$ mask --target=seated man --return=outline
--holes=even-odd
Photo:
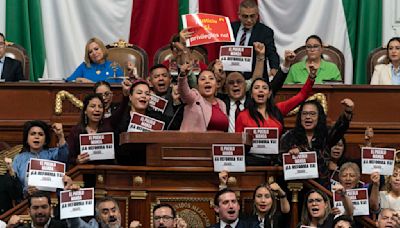
[[[24,79],[24,77],[22,71],[22,66],[20,61],[10,58],[5,56],[6,50],[5,39],[4,35],[0,32],[0,67],[1,79],[6,81],[7,82],[16,82],[20,80]]]
[[[37,191],[28,197],[28,209],[32,222],[21,227],[29,228],[33,227],[38,228],[68,228],[67,223],[51,218],[51,214],[52,214],[50,194],[47,192]],[[20,227],[23,223],[22,219],[17,215],[13,215],[8,222],[7,227]]]
[[[382,209],[378,217],[378,219],[376,223],[376,227],[379,228],[384,228],[388,227],[399,228],[400,226],[400,220],[399,216],[396,212],[396,211],[390,208],[386,208]]]
[[[176,216],[176,212],[172,206],[168,204],[157,204],[153,209],[153,224],[154,228],[186,228],[187,226],[186,222],[181,218],[177,218]]]
[[[216,193],[214,200],[214,211],[219,215],[220,222],[210,227],[211,228],[248,228],[257,227],[257,224],[252,222],[243,221],[239,219],[239,214],[240,206],[235,193],[232,189],[224,188]]]

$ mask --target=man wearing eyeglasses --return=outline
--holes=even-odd
[[[265,58],[267,58],[271,69],[267,75],[267,68],[265,65],[264,72],[264,77],[275,76],[279,68],[279,57],[276,51],[274,40],[274,33],[272,29],[263,24],[258,21],[258,6],[254,0],[244,0],[240,2],[238,14],[240,21],[235,22],[231,23],[236,42],[235,43],[236,46],[253,46],[253,42],[260,42],[264,44],[266,49],[265,56],[262,58],[257,57],[257,60],[262,60],[266,64]],[[253,63],[252,68],[254,71],[256,59],[256,55],[257,54],[253,53]],[[251,78],[251,73],[249,72],[244,73],[246,79]]]
[[[181,218],[177,218],[175,210],[171,205],[167,204],[157,204],[153,209],[153,227],[156,228],[186,228],[187,226],[186,222]]]
[[[4,35],[0,32],[0,72],[1,80],[3,80],[7,82],[15,82],[23,79],[24,77],[23,76],[21,62],[5,56],[6,50],[5,39]]]

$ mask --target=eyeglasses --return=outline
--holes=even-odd
[[[317,203],[318,204],[323,202],[324,200],[321,198],[317,198],[315,199],[309,199],[308,198],[307,203],[312,204],[313,203]]]
[[[4,47],[5,46],[5,42],[0,42],[0,47]]]
[[[315,50],[320,48],[322,46],[318,44],[319,45],[306,45],[306,49],[309,50]]]
[[[97,93],[100,95],[104,98],[105,97],[109,97],[114,94],[110,91],[108,91],[104,93]]]
[[[238,79],[236,80],[229,80],[226,82],[230,85],[238,84],[239,85],[245,82],[243,81],[245,80]]]
[[[171,216],[166,215],[162,216],[155,216],[154,219],[156,221],[161,221],[161,219],[164,221],[170,221],[174,218]]]
[[[318,114],[317,112],[313,111],[307,112],[309,111],[303,111],[302,110],[301,115],[304,116],[316,117]]]

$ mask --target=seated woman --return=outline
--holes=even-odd
[[[115,69],[116,76],[123,76],[123,72],[119,66],[112,66],[112,62],[107,59],[108,55],[108,51],[104,44],[100,39],[96,38],[92,38],[88,40],[85,49],[85,53],[84,62],[80,64],[71,76],[66,79],[67,82],[71,82],[73,81],[83,83],[94,83],[100,81],[106,81],[112,83],[120,83],[122,79],[113,79],[114,71]]]
[[[316,76],[315,83],[320,84],[327,80],[332,81],[340,81],[342,80],[340,72],[336,64],[326,61],[322,59],[323,45],[322,41],[320,37],[316,35],[311,35],[306,39],[306,43],[307,59],[292,65],[290,69],[287,77],[284,84],[292,84],[303,83],[305,82],[310,71],[309,67],[312,63],[316,65],[317,70]]]
[[[235,132],[244,132],[244,129],[248,127],[265,127],[278,128],[279,136],[282,135],[284,124],[283,117],[287,115],[290,111],[306,99],[312,91],[312,87],[314,83],[315,76],[311,72],[307,81],[299,93],[286,101],[280,102],[275,105],[270,84],[265,78],[258,78],[253,81],[250,92],[251,94],[251,98],[247,107],[244,111],[240,112],[235,123]],[[273,157],[260,154],[249,154],[246,158],[246,163],[250,165],[276,165],[276,156]]]
[[[317,153],[319,173],[319,182],[327,188],[329,188],[329,174],[328,167],[329,156],[328,152],[343,136],[347,130],[352,117],[354,106],[354,104],[352,100],[346,98],[340,102],[344,107],[344,112],[341,114],[333,127],[329,129],[326,124],[326,115],[322,106],[318,101],[314,100],[306,101],[301,105],[297,114],[295,127],[283,135],[280,142],[280,153],[289,153],[297,155],[301,151],[316,151]]]
[[[375,66],[372,78],[370,84],[373,85],[400,85],[400,37],[394,37],[389,40],[387,47],[387,64],[379,64]]]
[[[112,114],[112,112],[116,110],[118,108],[118,104],[114,103],[113,102],[113,93],[111,90],[111,84],[105,81],[100,81],[96,83],[94,87],[94,93],[99,94],[101,95],[103,99],[105,112],[104,113],[104,118],[109,118]]]
[[[227,132],[229,123],[226,113],[226,107],[224,102],[215,96],[216,95],[217,85],[216,78],[213,72],[208,70],[205,70],[200,73],[197,80],[198,88],[196,89],[190,89],[188,83],[187,78],[189,71],[189,64],[184,64],[181,68],[181,72],[178,78],[178,90],[182,101],[185,105],[183,119],[180,130],[190,132],[203,132],[213,130]]]
[[[379,211],[379,209],[388,208],[394,209],[396,212],[400,211],[400,164],[398,163],[394,166],[393,174],[386,179],[387,180],[384,186],[383,191],[380,191],[380,186],[381,186],[379,173],[375,172],[376,173],[371,174],[372,188],[370,196],[370,208],[374,211]]]
[[[333,222],[335,215],[331,213],[331,209],[330,200],[326,194],[320,190],[316,189],[311,189],[305,196],[305,198],[302,209],[301,221],[298,227],[302,225],[306,226],[322,228],[329,228],[333,227]],[[351,201],[348,197],[342,197],[342,201],[345,209],[345,214],[349,216],[353,216],[353,210],[352,206]],[[346,196],[346,193],[344,189],[338,189],[336,190],[340,195]]]
[[[29,187],[28,189],[27,183],[26,176],[28,168],[28,164],[31,158],[53,160],[62,162],[67,163],[68,157],[68,146],[65,140],[64,136],[63,127],[61,123],[54,123],[51,127],[58,139],[58,147],[54,148],[48,148],[51,139],[50,134],[50,128],[45,122],[38,120],[29,121],[24,124],[23,131],[23,147],[20,154],[15,157],[13,163],[13,168],[23,188],[24,195],[29,194],[37,190],[35,187]]]

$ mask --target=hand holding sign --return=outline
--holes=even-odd
[[[86,152],[78,155],[76,160],[77,164],[83,164],[87,163],[90,159],[90,157],[89,153]]]
[[[219,173],[219,177],[220,185],[223,186],[227,186],[227,182],[228,180],[229,174],[227,170],[224,170]]]
[[[300,153],[300,149],[298,147],[294,147],[287,152],[291,155],[298,155]]]

